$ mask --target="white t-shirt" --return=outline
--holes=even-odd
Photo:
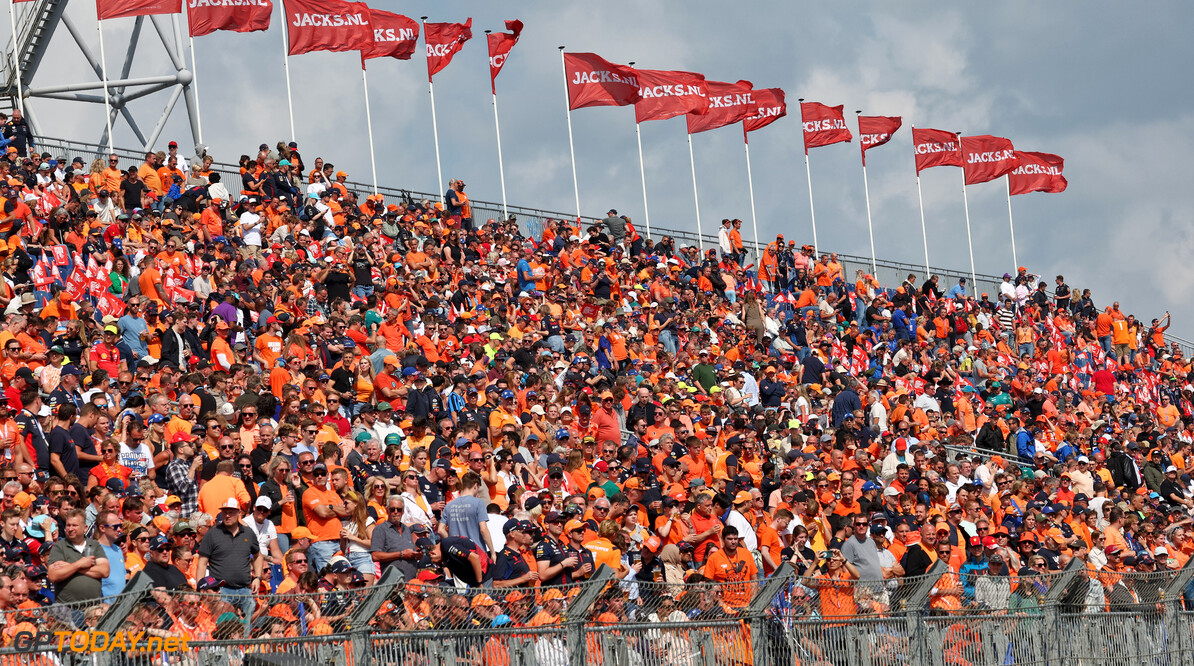
[[[269,545],[273,540],[277,538],[277,529],[269,518],[259,525],[254,518],[250,518],[248,521],[244,521],[245,526],[258,537],[260,551],[264,556],[269,557],[270,550]]]
[[[132,476],[137,477],[148,477],[148,470],[154,466],[152,452],[148,445],[143,443],[134,448],[130,448],[127,444],[122,442],[120,446],[118,457],[119,463],[133,470]]]
[[[246,245],[260,247],[262,244],[261,231],[264,225],[259,215],[251,211],[247,211],[242,213],[239,219],[243,240]]]

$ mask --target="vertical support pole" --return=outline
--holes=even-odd
[[[757,217],[754,193],[753,188],[753,182],[748,136],[744,126],[744,146],[746,158],[746,164],[748,180],[748,188],[754,236],[755,254],[755,261],[758,262],[761,258],[762,254],[757,222]]]
[[[565,103],[572,171],[576,209],[576,219],[579,223],[581,212],[576,163],[570,109],[570,98],[568,88],[567,74],[565,56],[564,52],[565,46],[560,46],[559,49],[561,56],[561,63],[565,87]]]
[[[644,205],[644,216],[647,238],[651,238],[651,231],[649,215],[647,188],[645,177],[645,166],[641,140],[640,123],[636,122],[636,136],[640,165],[640,173]]]
[[[197,61],[195,56],[194,41],[194,37],[189,37],[189,46],[191,58],[191,66],[192,80],[191,84],[195,101],[195,107],[198,143],[203,143],[202,127],[197,79]]]
[[[287,22],[284,4],[278,3],[282,19],[280,32],[283,38],[284,69],[286,84],[288,109],[291,133],[291,141],[297,141],[295,125],[289,64],[289,51]]]
[[[13,46],[12,57],[12,64],[13,74],[17,92],[17,97],[16,108],[20,110],[24,117],[25,114],[23,95],[23,83],[21,79],[21,73],[19,62],[18,52],[20,48],[18,41],[15,6],[15,0],[10,0],[10,17]]]
[[[362,76],[367,127],[373,183],[373,191],[375,195],[378,193],[378,182],[376,166],[374,141],[373,137],[366,68],[362,60]]]
[[[1011,240],[1011,247],[1013,259],[1013,264],[1014,270],[1011,272],[1016,275],[1019,264],[1017,258],[1014,230],[1010,186],[1010,173],[1005,176],[1005,182],[1007,189],[1007,196],[1009,216],[1009,228]],[[977,284],[975,288],[977,291]]]
[[[691,137],[691,132],[687,136],[690,160],[694,193],[694,202],[696,214],[696,226],[698,245],[702,255],[704,251],[703,244],[703,236],[701,230],[701,224],[699,206],[699,196],[698,192],[693,149]]]
[[[108,80],[107,74],[105,50],[102,26],[102,21],[97,20],[97,28],[99,35],[99,42],[101,61],[101,71],[104,94],[105,113],[107,133],[107,141],[109,152],[114,150],[111,104],[110,104]]]

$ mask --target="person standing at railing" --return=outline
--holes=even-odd
[[[708,557],[703,572],[706,577],[718,583],[728,583],[723,591],[723,601],[728,605],[735,608],[741,608],[749,602],[754,592],[753,586],[750,582],[758,578],[758,570],[752,555],[747,549],[740,547],[740,538],[737,528],[727,525],[720,533],[722,548],[716,551]]]

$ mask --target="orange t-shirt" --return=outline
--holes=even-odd
[[[302,500],[304,515],[308,529],[312,532],[315,541],[325,541],[336,540],[340,539],[341,522],[338,516],[334,515],[328,518],[320,518],[312,508],[319,505],[329,506],[341,503],[341,498],[333,487],[324,490],[311,486],[303,494]]]

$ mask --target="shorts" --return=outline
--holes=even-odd
[[[1114,352],[1116,357],[1129,356],[1131,352],[1128,343],[1124,343],[1120,344],[1114,344]]]

